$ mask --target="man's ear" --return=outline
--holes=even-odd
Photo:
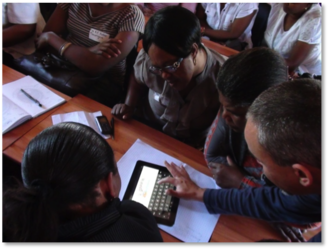
[[[313,182],[313,177],[311,173],[307,167],[303,165],[299,164],[293,164],[292,167],[296,176],[298,176],[300,184],[303,186],[307,187],[311,185]]]

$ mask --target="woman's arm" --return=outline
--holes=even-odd
[[[253,13],[242,18],[236,18],[232,24],[230,30],[224,31],[226,30],[214,30],[209,27],[208,29],[207,26],[204,32],[204,35],[207,36],[213,40],[221,40],[236,39],[240,37],[246,29],[250,23],[252,19],[257,12],[257,10],[254,10]]]
[[[122,32],[119,32],[115,38],[123,43],[115,45],[117,49],[122,53],[115,57],[107,57],[93,53],[88,49],[88,48],[76,45],[71,45],[67,48],[63,54],[64,57],[73,64],[82,70],[91,75],[99,75],[106,71],[110,68],[115,65],[126,57],[138,41],[140,34],[138,31],[126,31]],[[39,48],[47,44],[48,44],[53,48],[58,51],[66,41],[60,36],[66,31],[66,24],[68,17],[68,13],[59,6],[58,6],[49,20],[44,30],[44,33],[40,37],[38,44]]]
[[[3,12],[5,19],[3,23],[3,48],[7,47],[16,45],[16,44],[24,42],[31,37],[34,36],[37,27],[38,19],[39,14],[40,16],[39,3],[9,3],[5,6],[3,6],[5,12]]]
[[[141,97],[147,92],[148,88],[146,85],[138,83],[134,75],[133,71],[130,76],[129,85],[126,98],[124,104],[118,104],[114,106],[111,113],[123,119],[128,119],[132,117],[135,108],[138,104],[140,100]]]
[[[139,32],[131,31],[129,32],[121,32],[114,38],[123,42],[120,44],[116,44],[117,49],[122,52],[116,57],[107,58],[101,55],[97,55],[91,52],[88,48],[75,45],[72,45],[67,48],[63,54],[65,58],[82,70],[92,75],[97,75],[101,74],[109,69],[125,58],[133,48],[137,42],[139,38]],[[65,41],[59,37],[52,33],[49,40],[49,44],[53,47],[58,50]]]
[[[285,59],[287,64],[289,68],[289,75],[294,74],[295,69],[302,63],[311,52],[313,49],[315,45],[313,44],[309,44],[301,41],[297,41],[293,47],[290,53],[288,58]]]
[[[6,28],[3,28],[3,48],[8,47],[26,41],[26,40],[34,35],[36,28],[36,23],[32,24],[14,24]]]

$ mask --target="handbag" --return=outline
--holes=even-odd
[[[87,93],[89,89],[93,86],[98,83],[102,76],[91,76],[79,69],[74,65],[68,61],[58,57],[52,53],[48,53],[41,51],[37,51],[32,54],[24,56],[14,60],[15,69],[27,75],[31,76],[42,83],[47,85],[63,93],[72,97],[79,93],[83,94]]]

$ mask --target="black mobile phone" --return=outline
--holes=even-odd
[[[97,116],[96,119],[96,123],[101,133],[107,135],[112,135],[113,133],[113,129],[110,125],[106,116]]]

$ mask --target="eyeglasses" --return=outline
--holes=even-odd
[[[149,67],[149,71],[154,74],[157,75],[161,75],[163,71],[164,71],[171,74],[172,73],[174,73],[179,67],[184,58],[181,58],[172,65],[161,68],[159,68],[152,66]]]

